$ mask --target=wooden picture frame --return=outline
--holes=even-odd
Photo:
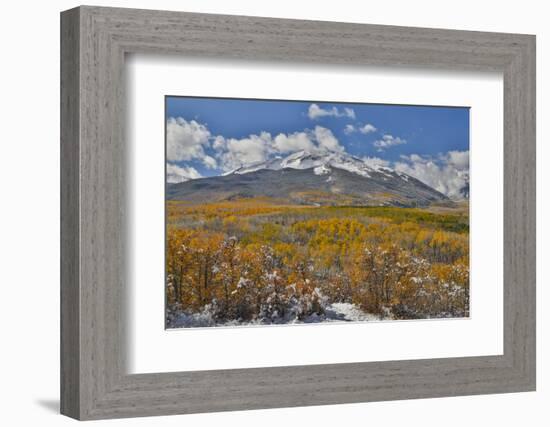
[[[535,36],[508,34],[262,18],[83,6],[61,13],[61,413],[80,420],[268,408],[525,391],[535,390]],[[503,72],[504,85],[504,355],[435,359],[127,375],[125,368],[125,279],[127,272],[126,252],[125,197],[124,62],[126,53],[154,53],[209,57],[355,65],[413,66],[455,70],[486,70]]]

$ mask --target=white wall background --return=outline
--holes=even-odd
[[[0,192],[2,203],[0,210],[0,322],[1,328],[0,423],[10,426],[28,425],[67,426],[74,421],[58,415],[59,348],[59,11],[79,5],[74,1],[57,0],[48,2],[28,1],[3,3],[1,24],[2,62],[0,68]],[[108,421],[109,426],[168,426],[172,425],[203,426],[225,425],[254,426],[306,425],[327,426],[352,424],[356,425],[450,426],[488,425],[507,426],[545,426],[550,421],[550,371],[547,360],[550,341],[548,304],[550,293],[545,287],[550,277],[543,267],[549,256],[549,228],[543,219],[550,214],[549,195],[550,170],[544,167],[550,160],[550,149],[543,142],[550,137],[549,125],[543,121],[550,115],[548,84],[550,72],[550,29],[544,2],[538,0],[508,1],[476,1],[444,2],[433,0],[360,2],[356,0],[341,0],[334,2],[316,0],[298,1],[210,0],[97,1],[97,5],[295,18],[492,31],[531,33],[537,35],[538,75],[538,262],[538,392],[527,393],[314,407]]]

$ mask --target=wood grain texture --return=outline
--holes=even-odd
[[[535,390],[535,36],[231,16],[91,7],[82,7],[62,13],[62,305],[62,413],[78,419],[94,419],[297,406]],[[504,73],[504,157],[505,167],[504,192],[504,355],[496,356],[190,372],[128,375],[125,368],[125,294],[130,276],[126,254],[129,236],[125,219],[127,178],[126,157],[124,56],[129,53],[173,54],[193,57],[293,62],[306,65],[315,63],[351,67],[374,65],[497,71]]]
[[[61,109],[60,113],[61,123],[60,135],[61,139],[60,162],[62,166],[61,181],[61,240],[60,244],[61,252],[61,340],[61,376],[60,380],[61,392],[61,412],[73,417],[78,417],[80,413],[80,383],[79,379],[80,367],[79,327],[80,323],[79,266],[79,148],[79,77],[79,10],[67,11],[61,21]]]

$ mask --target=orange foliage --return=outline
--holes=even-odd
[[[221,320],[246,320],[281,317],[291,315],[298,319],[314,314],[322,314],[325,306],[335,302],[347,302],[355,304],[367,312],[404,319],[434,317],[469,316],[469,257],[468,232],[448,231],[454,229],[463,230],[463,218],[446,213],[440,219],[437,213],[414,210],[410,221],[404,220],[402,212],[390,210],[376,212],[358,209],[318,208],[285,205],[255,199],[246,201],[215,203],[198,207],[178,202],[169,202],[167,206],[167,251],[166,262],[168,307],[196,314],[207,307]]]

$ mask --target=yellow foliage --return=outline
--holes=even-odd
[[[299,316],[322,312],[322,297],[331,302],[351,302],[371,313],[390,314],[396,318],[469,316],[469,235],[464,230],[464,211],[454,217],[447,209],[443,214],[398,208],[334,208],[303,206],[287,206],[276,201],[252,199],[243,201],[214,203],[200,206],[177,202],[167,202],[167,234],[166,251],[167,297],[169,306],[195,313],[207,306],[213,307],[220,319],[253,319],[259,316],[280,314],[288,309],[288,301],[293,300],[300,308]]]

